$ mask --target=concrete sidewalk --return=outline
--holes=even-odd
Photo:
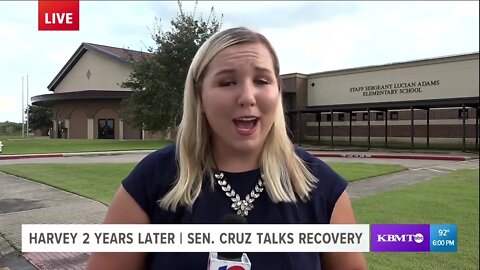
[[[47,270],[68,269],[84,269],[89,255],[85,253],[22,253],[23,257],[19,256],[21,248],[21,224],[97,224],[101,222],[107,209],[105,205],[95,201],[39,183],[6,174],[0,172],[0,222],[0,268],[7,267],[11,269],[24,269],[28,270],[37,269]],[[443,161],[440,165],[433,165],[429,167],[421,167],[397,173],[358,181],[349,184],[348,191],[353,200],[367,196],[421,182],[452,171],[465,168],[478,169],[478,159],[460,162],[456,161],[448,162]]]
[[[78,156],[111,156],[115,155],[136,154],[148,154],[156,150],[139,150],[125,151],[110,151],[88,152],[66,153],[57,153],[35,154],[0,154],[0,160],[24,159],[43,158],[71,157]]]
[[[9,267],[12,269],[19,269],[6,264],[21,260],[15,257],[15,251],[21,251],[21,224],[94,224],[101,223],[107,208],[106,206],[98,202],[42,184],[14,176],[8,175],[0,172],[0,217],[0,244],[2,257],[0,259],[0,269],[3,267]],[[23,256],[37,268],[24,268],[27,269],[84,269],[88,254],[84,253],[24,253]]]

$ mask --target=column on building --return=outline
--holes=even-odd
[[[70,139],[70,132],[69,123],[69,119],[66,119],[64,120],[65,124],[64,123],[66,130],[66,139]]]
[[[50,136],[53,138],[58,138],[58,131],[57,133],[58,127],[58,123],[55,119],[53,122],[53,127],[52,132],[54,133]]]
[[[121,119],[119,119],[119,135],[118,139],[121,140],[125,139],[124,138],[124,121]]]
[[[92,118],[88,118],[87,121],[87,139],[94,139],[94,119]]]

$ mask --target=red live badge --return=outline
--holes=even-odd
[[[43,31],[79,31],[79,0],[38,0],[38,30]]]

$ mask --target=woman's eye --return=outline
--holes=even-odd
[[[236,84],[236,82],[234,81],[224,81],[219,83],[220,87],[226,87],[231,86]]]
[[[269,84],[269,81],[265,79],[258,79],[254,81],[256,82],[255,83],[263,85]]]

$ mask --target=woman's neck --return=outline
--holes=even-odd
[[[258,168],[259,166],[260,151],[252,152],[241,152],[221,149],[218,147],[213,147],[213,158],[216,164],[217,168],[222,171],[231,172],[241,172],[253,170]]]

